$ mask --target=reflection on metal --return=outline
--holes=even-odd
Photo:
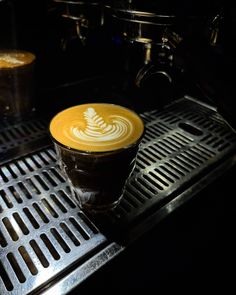
[[[2,178],[0,192],[1,215],[0,230],[0,259],[1,263],[0,286],[1,294],[17,294],[20,287],[21,294],[25,294],[41,286],[66,269],[85,256],[89,259],[91,255],[96,253],[101,246],[105,247],[106,239],[98,230],[76,206],[70,198],[70,192],[67,185],[56,164],[56,155],[52,147],[22,158],[5,165],[1,165],[1,174]]]
[[[170,48],[174,48],[173,49],[177,47],[178,45],[183,39],[181,36],[172,30],[169,30],[167,27],[164,32],[163,37],[164,40],[162,40],[164,44],[165,43],[169,44]]]
[[[219,41],[219,39],[222,27],[223,13],[218,13],[213,19],[210,24],[209,29],[209,42],[211,46],[215,46],[218,45]]]
[[[158,66],[157,68],[154,64],[150,63],[147,63],[149,64],[145,64],[138,72],[135,79],[135,83],[137,87],[141,87],[142,82],[143,82],[150,77],[155,75],[159,75],[165,78],[166,78],[169,83],[172,83],[172,78],[166,71],[158,70]]]
[[[117,219],[125,223],[131,222],[140,215],[144,213],[153,206],[161,206],[169,201],[169,197],[188,183],[192,182],[214,164],[218,162],[228,154],[236,152],[236,135],[224,122],[216,112],[191,100],[184,99],[176,103],[159,112],[155,111],[142,115],[143,119],[147,120],[146,125],[146,134],[142,142],[142,146],[138,156],[135,174],[129,179],[126,193],[117,211]]]
[[[135,83],[137,87],[141,87],[141,81],[147,79],[147,77],[152,76],[155,74],[160,75],[164,75],[169,81],[171,84],[172,79],[166,71],[160,70],[164,67],[172,68],[173,53],[176,48],[183,39],[176,31],[175,23],[177,19],[174,15],[158,15],[153,13],[119,8],[108,6],[106,6],[111,15],[114,27],[118,29],[114,29],[114,34],[119,36],[124,39],[127,43],[136,44],[143,46],[144,55],[143,60],[143,67],[138,72]],[[153,70],[153,66],[157,66],[155,70]]]
[[[152,43],[153,44],[160,43],[164,34],[165,30],[169,31],[170,38],[173,38],[172,34],[177,36],[177,33],[171,33],[172,28],[177,18],[173,15],[162,15],[156,14],[151,12],[139,11],[132,9],[127,9],[109,6],[109,5],[104,6],[108,11],[112,18],[115,24],[119,24],[119,28],[123,33],[123,35],[128,42]],[[164,40],[163,44],[166,42]],[[168,39],[165,40],[168,42]]]
[[[141,115],[146,125],[146,134],[143,140],[138,156],[135,170],[128,182],[124,197],[117,209],[113,212],[104,217],[105,222],[109,221],[111,225],[110,231],[115,232],[118,226],[119,234],[124,234],[124,238],[119,241],[106,235],[101,225],[76,207],[70,197],[70,190],[57,164],[57,159],[53,146],[43,147],[26,155],[18,155],[1,165],[0,172],[0,295],[8,295],[25,294],[38,292],[48,294],[66,294],[105,264],[125,249],[125,245],[134,241],[139,236],[146,232],[152,227],[221,174],[235,163],[236,135],[215,111],[186,97],[173,103],[160,111],[156,110],[150,111]],[[1,142],[2,154],[10,151],[6,141]],[[5,136],[11,133],[10,128],[5,131]],[[29,129],[29,136],[35,131]]]
[[[0,120],[0,164],[8,158],[9,158],[32,151],[34,145],[36,149],[44,143],[45,144],[44,140],[50,142],[46,139],[48,135],[48,123],[46,119],[40,118],[33,117],[33,118],[22,121],[10,120]],[[27,150],[29,144],[32,146]]]
[[[61,46],[63,50],[66,50],[69,43],[74,38],[78,38],[83,46],[85,45],[87,36],[89,30],[100,27],[104,24],[104,15],[102,1],[93,0],[91,1],[78,1],[56,0],[52,0],[58,5],[58,10],[63,18],[68,20],[73,25],[71,29],[75,29],[75,36],[70,32],[68,32],[68,35],[64,36],[61,41]]]
[[[141,23],[154,25],[157,26],[164,25],[168,26],[173,24],[173,23],[176,19],[176,15],[163,15],[150,12],[134,10],[135,9],[129,9],[113,7],[109,5],[105,5],[105,9],[106,8],[111,11],[111,15],[116,18],[118,18],[126,21],[137,22]]]
[[[85,37],[81,35],[80,24],[80,23],[77,19],[76,22],[76,32],[78,37],[81,41],[84,46],[85,44]]]

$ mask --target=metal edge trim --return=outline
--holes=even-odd
[[[47,290],[40,294],[44,295],[67,294],[70,292],[89,277],[96,271],[106,264],[109,261],[115,257],[125,249],[124,247],[114,242],[103,249],[93,257],[91,258],[82,265],[74,270],[58,282],[52,286]]]

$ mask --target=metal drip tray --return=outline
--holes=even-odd
[[[188,97],[169,106],[163,111],[154,111],[142,114],[142,118],[146,121],[146,134],[144,138],[137,158],[137,162],[135,172],[129,180],[127,189],[124,197],[115,215],[116,221],[122,223],[133,222],[140,215],[147,212],[149,208],[160,206],[169,201],[173,196],[181,192],[182,187],[201,181],[200,177],[230,153],[235,152],[236,144],[236,134],[227,126],[222,118],[219,114],[203,105],[195,102]]]
[[[38,148],[38,146],[42,146],[42,142],[47,138],[48,130],[48,123],[46,119],[39,118],[35,118],[19,122],[15,121],[7,121],[9,120],[0,121],[0,164],[7,159],[23,153],[27,153]]]
[[[126,225],[123,231],[132,237],[129,242],[119,241],[107,236],[103,230],[102,224],[85,215],[73,202],[70,197],[70,190],[57,164],[55,151],[52,145],[38,148],[38,150],[8,161],[1,165],[0,172],[0,294],[32,294],[40,292],[40,294],[65,294],[78,285],[103,265],[114,257],[141,234],[147,231],[161,219],[191,197],[205,185],[215,179],[233,164],[235,160],[236,140],[235,134],[215,111],[186,97],[159,111],[155,110],[142,114],[147,130],[138,155],[136,168],[128,183],[124,198],[118,208],[111,214],[103,218],[106,222],[108,218],[112,225]],[[0,142],[2,150],[4,141]]]

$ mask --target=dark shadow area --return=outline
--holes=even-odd
[[[153,290],[154,293],[166,294],[166,292],[185,292],[193,294],[205,291],[215,292],[220,291],[228,292],[233,286],[233,267],[236,261],[236,257],[234,249],[236,245],[233,236],[236,212],[236,206],[235,199],[233,195],[233,188],[235,169],[234,167],[232,170],[215,182],[189,202],[184,205],[165,219],[153,230],[144,236],[128,248],[116,258],[92,276],[75,291],[69,294],[86,294],[95,290],[107,294],[122,294],[133,291],[149,291]]]

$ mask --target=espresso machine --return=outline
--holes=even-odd
[[[101,291],[105,294],[144,291],[166,292],[214,290],[230,289],[234,286],[231,269],[235,261],[235,244],[233,235],[236,205],[233,193],[235,173],[236,147],[234,95],[234,49],[232,40],[236,37],[233,29],[235,22],[233,11],[224,1],[205,1],[204,5],[198,1],[110,0],[34,0],[0,0],[0,14],[11,17],[0,18],[0,22],[11,21],[6,28],[0,27],[4,41],[0,42],[1,49],[20,49],[35,53],[35,108],[33,113],[19,118],[1,116],[0,121],[0,295],[31,294],[87,294],[91,291]],[[129,178],[123,199],[115,210],[101,216],[92,216],[80,209],[73,201],[69,187],[58,164],[57,155],[49,135],[48,129],[52,116],[65,108],[89,102],[104,102],[118,104],[134,110],[141,116],[145,125],[145,133],[137,158],[135,169]]]

